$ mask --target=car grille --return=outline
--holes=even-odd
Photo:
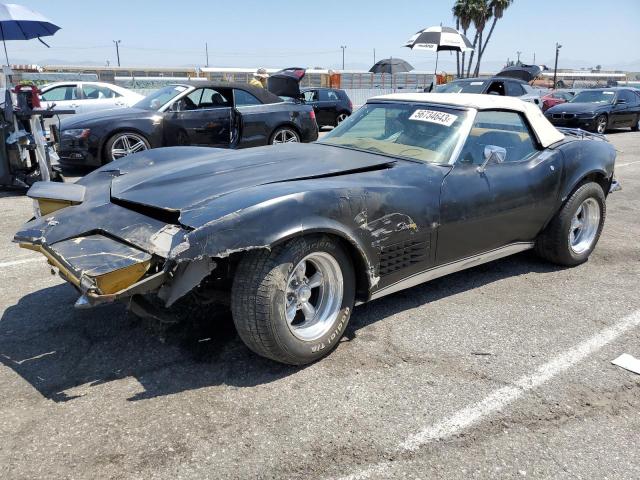
[[[576,117],[576,115],[572,113],[565,113],[561,114],[557,113],[554,113],[552,116],[553,119],[563,119],[561,118],[568,119],[572,119]]]
[[[425,240],[412,240],[401,242],[383,247],[380,256],[380,267],[379,271],[381,277],[388,275],[417,263],[425,261],[429,252],[430,244],[429,239]]]

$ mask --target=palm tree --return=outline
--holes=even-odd
[[[479,74],[480,63],[487,45],[489,41],[494,30],[496,24],[498,20],[502,18],[506,9],[513,3],[513,0],[489,0],[489,7],[491,10],[493,18],[492,24],[484,44],[481,43],[480,51],[479,51],[476,69],[476,74]]]
[[[483,31],[486,25],[486,23],[490,18],[492,14],[492,11],[489,7],[487,0],[471,0],[471,18],[476,30],[473,45],[474,51],[471,51],[469,63],[467,69],[467,76],[469,78],[476,47],[477,45],[479,50],[482,45],[482,39]],[[476,67],[476,73],[480,69],[478,64]],[[480,58],[480,51],[478,51],[479,60]]]
[[[466,35],[472,21],[471,12],[472,14],[472,4],[474,0],[457,0],[452,9],[452,12],[456,21],[456,29],[462,28],[463,34]],[[461,56],[462,60],[458,65],[458,76],[464,76],[465,64],[465,52],[462,52]]]

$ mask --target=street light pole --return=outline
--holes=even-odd
[[[121,43],[121,40],[113,40],[114,43],[116,47],[117,59],[118,67],[120,67],[120,63],[119,48],[119,43]]]
[[[206,67],[209,67],[209,59],[208,48],[208,44],[209,43],[205,42],[206,60]]]
[[[559,49],[563,46],[556,42],[556,49],[554,71],[553,82],[553,86],[552,88],[556,89],[557,70],[559,51]]]
[[[342,70],[346,69],[345,68],[345,49],[348,47],[344,46],[340,46],[340,47],[342,50]]]
[[[520,57],[522,53],[521,51],[518,51],[516,52],[517,56],[517,65],[520,65]]]

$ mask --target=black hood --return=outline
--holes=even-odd
[[[119,120],[130,119],[138,119],[160,114],[156,111],[148,110],[132,107],[128,108],[118,108],[103,110],[82,114],[69,116],[61,120],[60,127],[61,130],[73,128],[83,128],[89,124],[97,122],[102,122],[107,123]]]
[[[99,170],[119,170],[120,175],[113,179],[111,191],[112,198],[173,211],[181,211],[195,208],[199,205],[234,192],[262,185],[305,179],[333,176],[370,169],[383,168],[395,160],[383,156],[320,144],[289,144],[285,145],[259,147],[243,150],[227,150],[202,147],[175,147],[150,150],[109,164]]]
[[[552,107],[545,111],[546,114],[561,113],[594,113],[607,110],[612,104],[592,103],[581,103],[566,102]]]

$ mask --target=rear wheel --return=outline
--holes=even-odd
[[[300,137],[294,129],[290,127],[279,127],[272,135],[270,141],[270,145],[285,143],[300,143]]]
[[[347,113],[343,112],[341,113],[339,113],[336,118],[336,126],[338,125],[348,118],[349,115]]]
[[[603,134],[606,132],[607,126],[607,116],[603,114],[597,117],[595,121],[595,127],[594,125],[595,131],[599,134]]]
[[[315,236],[298,238],[270,251],[264,250],[248,252],[239,264],[233,282],[231,306],[235,325],[242,340],[255,353],[282,363],[300,365],[315,361],[327,355],[337,344],[346,329],[354,304],[355,292],[355,279],[351,260],[337,242],[326,236]]]
[[[605,197],[601,186],[593,181],[582,185],[572,194],[538,239],[536,246],[537,253],[542,257],[554,263],[567,266],[578,265],[588,260],[597,243],[604,225],[606,210]]]
[[[640,131],[640,115],[637,116],[635,124],[631,126],[631,130],[634,131]]]
[[[150,145],[145,137],[137,133],[124,131],[125,132],[118,132],[109,139],[105,145],[105,162],[113,161],[128,155],[150,149]]]

